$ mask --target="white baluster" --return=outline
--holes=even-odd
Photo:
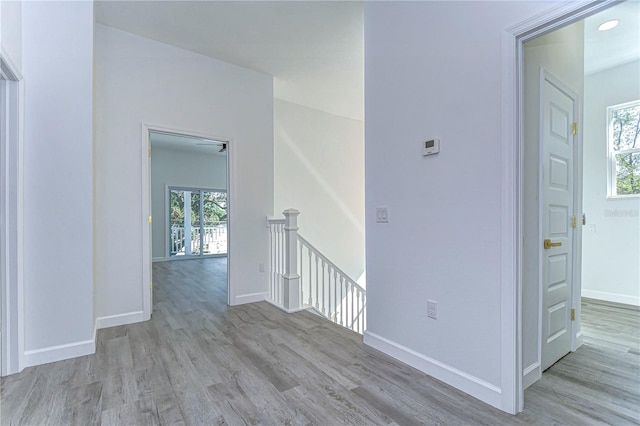
[[[274,247],[275,253],[274,277],[275,291],[275,303],[279,303],[278,297],[279,275],[279,252],[280,248],[279,241],[279,233],[278,224],[274,224],[274,231],[275,243]]]
[[[300,297],[299,306],[302,306],[304,303],[304,294],[303,273],[303,267],[302,244],[299,244],[297,240],[296,241],[296,250],[298,245],[300,245],[300,254],[299,259],[297,263],[299,267],[300,287]]]
[[[355,331],[354,326],[355,317],[354,316],[354,286],[350,284],[350,289],[351,305],[350,314],[351,314],[349,318],[351,319],[349,326],[349,328]]]
[[[312,270],[311,251],[308,247],[307,249],[309,256],[308,255],[309,274],[309,292],[308,305],[313,307],[313,303],[312,298],[313,298],[312,291]],[[317,288],[317,284],[316,282],[316,286]]]
[[[278,268],[279,272],[278,279],[279,279],[278,284],[278,288],[279,296],[278,303],[282,305],[283,293],[283,287],[284,255],[284,238],[283,225],[279,224],[278,228],[279,236],[279,243],[278,247],[279,251],[279,263]]]
[[[274,229],[273,224],[269,224],[270,240],[270,286],[271,292],[270,296],[272,301],[275,301],[275,290],[274,285],[275,281],[274,276],[275,263],[274,261],[275,257],[274,244]]]
[[[332,276],[331,272],[332,268],[329,264],[327,268],[328,274],[328,279],[327,283],[328,291],[328,316],[330,320],[333,320],[333,306],[331,300],[331,276]]]
[[[339,305],[338,300],[338,287],[337,272],[334,268],[334,304],[335,308],[334,317],[334,322],[338,323],[337,322],[338,320],[337,318]]]
[[[325,287],[325,262],[326,261],[322,260],[322,308],[321,312],[326,315],[326,306]]]
[[[340,297],[340,325],[344,325],[344,311],[343,307],[344,297],[344,276],[341,276]]]
[[[320,289],[319,281],[318,260],[319,260],[318,256],[314,256],[315,258],[316,282],[315,280],[316,292],[316,296],[315,305],[316,309],[319,309],[319,287]]]
[[[357,300],[357,317],[356,315],[357,321],[357,329],[359,333],[360,327],[360,300],[359,293],[358,291]]]
[[[363,299],[363,307],[362,312],[363,324],[361,333],[363,334],[365,329],[366,329],[366,295],[363,291],[362,295]]]

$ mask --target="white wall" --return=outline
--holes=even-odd
[[[275,136],[274,141],[275,171],[275,214],[280,217],[282,211],[290,207],[300,210],[299,223],[300,233],[340,268],[357,281],[364,270],[364,149],[363,122],[313,109],[285,101],[276,99],[274,103]]]
[[[89,1],[74,2],[24,2],[22,8],[22,72],[24,79],[24,244],[25,363],[31,365],[94,352],[93,336],[92,221],[93,180],[92,175],[93,45],[93,3]]]
[[[206,154],[182,150],[153,147],[152,154],[151,180],[152,202],[152,214],[153,218],[152,229],[152,256],[154,260],[166,259],[169,238],[167,223],[167,202],[166,185],[189,188],[200,188],[226,190],[226,155]]]
[[[142,257],[142,203],[147,195],[141,193],[142,148],[141,123],[179,130],[184,133],[204,134],[231,140],[230,247],[230,270],[231,304],[264,299],[267,289],[267,275],[259,272],[258,264],[268,261],[268,235],[264,217],[273,213],[273,98],[272,77],[215,60],[204,56],[100,25],[96,25],[95,70],[96,148],[96,307],[98,317],[134,319],[143,310],[142,279],[145,261]],[[121,235],[128,235],[126,245],[122,240]]]
[[[523,366],[525,373],[524,385],[526,387],[541,377],[539,344],[540,314],[540,273],[539,196],[539,159],[540,145],[539,141],[540,83],[540,68],[544,68],[564,83],[580,96],[580,101],[583,96],[584,74],[584,22],[580,21],[527,42],[524,46],[524,101],[523,120],[524,152],[523,173],[524,177],[523,188],[523,235],[525,243],[523,253],[523,283],[522,336]],[[580,167],[576,159],[575,167]]]
[[[19,72],[21,68],[22,56],[22,1],[8,1],[4,0],[0,2],[0,50],[2,54],[7,56],[12,65]]]
[[[364,341],[494,406],[502,407],[502,394],[512,393],[511,389],[501,389],[501,225],[501,46],[502,31],[539,13],[554,4],[547,2],[366,2],[365,7],[365,130],[367,305],[368,328]],[[421,142],[434,137],[441,139],[441,154],[429,157],[421,156]],[[389,206],[389,224],[375,224],[375,206]],[[438,320],[427,319],[427,298],[438,301]]]
[[[585,77],[584,152],[584,211],[588,220],[583,233],[582,296],[640,306],[640,198],[617,198],[607,199],[607,172],[606,107],[640,99],[640,61],[636,61]]]

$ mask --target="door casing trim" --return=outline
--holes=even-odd
[[[501,308],[501,388],[502,394],[501,407],[504,411],[514,414],[524,409],[522,352],[522,261],[523,225],[522,221],[523,167],[523,119],[522,115],[523,107],[523,43],[534,38],[557,29],[622,2],[618,0],[588,1],[581,1],[562,3],[546,11],[505,29],[502,34],[502,65],[501,80],[502,84],[501,169]]]
[[[5,163],[1,168],[3,175],[1,193],[4,198],[2,206],[0,229],[2,251],[0,287],[2,294],[2,306],[1,310],[2,334],[0,375],[4,376],[20,372],[25,367],[24,354],[24,307],[23,200],[24,189],[23,168],[24,108],[23,104],[24,94],[24,80],[4,49],[0,49],[0,82],[4,87],[6,97],[3,111],[5,115],[2,119],[8,119],[1,140]],[[14,200],[9,200],[13,193]]]
[[[152,268],[151,239],[151,227],[148,220],[151,215],[151,157],[148,153],[151,148],[150,141],[150,133],[154,132],[207,139],[223,142],[227,144],[227,153],[226,158],[227,168],[226,172],[227,182],[227,240],[227,302],[230,306],[235,299],[235,288],[233,284],[231,268],[232,261],[233,225],[233,206],[235,198],[235,190],[232,178],[232,164],[234,164],[234,142],[232,138],[211,135],[189,130],[170,128],[160,125],[141,123],[141,159],[142,171],[141,175],[142,241],[142,272],[143,320],[149,320],[151,316],[151,300],[152,294],[151,290]]]

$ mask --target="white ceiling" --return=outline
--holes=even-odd
[[[163,133],[150,132],[150,141],[152,150],[157,148],[164,149],[193,152],[201,154],[212,155],[218,155],[222,156],[226,155],[226,152],[220,152],[223,142],[202,138]]]
[[[95,14],[97,22],[274,76],[274,95],[278,98],[335,114],[362,120],[364,115],[364,34],[363,1],[158,1],[152,0],[136,1],[100,0],[95,2]],[[640,0],[630,0],[585,19],[585,73],[589,74],[636,59],[640,57]],[[602,32],[597,30],[598,24],[613,18],[621,19],[620,25],[613,30]]]
[[[275,97],[335,114],[362,120],[364,106],[364,60],[363,3],[342,1],[107,1],[95,1],[96,22],[199,53],[274,76],[274,93]]]
[[[635,60],[640,58],[640,1],[631,0],[612,7],[585,19],[585,74],[590,74]],[[620,19],[619,25],[610,31],[598,31],[598,25],[612,19]]]

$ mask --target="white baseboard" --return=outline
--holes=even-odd
[[[290,314],[293,313],[304,311],[308,310],[310,308],[306,307],[303,306],[298,308],[292,309],[283,309],[285,312]]]
[[[630,305],[640,306],[640,297],[621,294],[592,290],[588,290],[583,288],[581,292],[582,297],[589,298]]]
[[[167,258],[165,257],[153,257],[152,260],[152,262],[162,262],[167,261]]]
[[[259,302],[267,300],[268,292],[260,292],[258,293],[254,293],[236,296],[234,300],[230,302],[232,306],[245,304]]]
[[[96,329],[100,329],[123,325],[140,322],[144,321],[144,315],[143,311],[137,311],[128,313],[109,316],[101,317],[96,318]]]
[[[29,367],[54,362],[77,357],[93,354],[95,353],[95,340],[87,340],[68,344],[60,345],[34,350],[25,351],[24,356],[24,366]]]
[[[53,346],[24,352],[24,367],[29,367],[68,359],[95,353],[96,335],[98,329],[105,328],[139,322],[143,321],[143,311],[96,318],[94,325],[93,339],[69,344]]]
[[[482,401],[497,408],[501,409],[502,397],[500,388],[483,380],[436,360],[368,331],[364,332],[364,343],[393,357],[429,375],[450,385]]]
[[[575,343],[574,341],[575,346],[573,347],[572,351],[575,351],[583,345],[584,341],[584,335],[582,330],[576,333]]]
[[[289,314],[304,311],[308,311],[311,309],[307,306],[303,306],[295,309],[284,309],[284,307],[279,305],[272,301],[267,297],[266,297],[264,301]],[[318,315],[321,316],[323,315]]]
[[[535,362],[529,366],[524,369],[523,374],[523,390],[526,389],[538,380],[540,379],[542,374],[540,362]]]

